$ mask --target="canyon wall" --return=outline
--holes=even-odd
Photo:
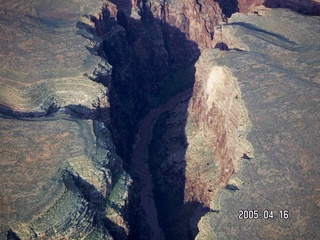
[[[197,70],[196,75],[196,80],[188,110],[188,122],[186,128],[187,139],[189,143],[186,155],[187,166],[186,177],[185,201],[195,198],[203,202],[209,207],[213,196],[217,189],[225,186],[233,174],[238,170],[237,165],[241,159],[244,153],[252,156],[252,149],[250,144],[245,139],[247,133],[250,129],[250,124],[247,113],[242,101],[240,89],[235,79],[229,69],[219,66],[214,62],[209,62],[211,51],[209,50],[202,53],[201,57],[196,65]],[[198,176],[194,177],[195,167],[205,169],[208,164],[205,158],[201,159],[201,155],[196,151],[202,151],[206,148],[211,156],[208,158],[213,158],[216,166],[220,171],[217,176],[213,176],[211,172],[204,171],[204,175],[200,170]],[[213,180],[219,178],[219,183],[210,184]],[[207,191],[207,194],[203,194],[202,191]],[[203,149],[198,149],[200,144]],[[203,196],[199,195],[199,191]]]
[[[217,55],[223,59],[224,52],[207,50],[203,52],[196,65],[195,83],[192,97],[189,104],[185,101],[171,111],[161,116],[155,125],[153,142],[149,148],[149,165],[154,177],[154,185],[160,189],[155,194],[163,203],[156,203],[159,209],[170,209],[171,213],[162,213],[160,221],[168,239],[187,238],[193,239],[198,230],[195,226],[201,216],[208,212],[210,216],[220,211],[219,197],[221,193],[220,189],[237,190],[242,188],[245,183],[236,175],[242,168],[242,159],[250,160],[254,157],[251,145],[245,138],[251,126],[248,117],[237,81],[229,67],[219,66],[212,56]],[[214,35],[211,44],[221,50],[231,51],[240,54],[249,50],[247,45],[232,36],[236,33],[229,31],[222,31],[223,27],[229,25],[224,24],[213,29]],[[255,8],[263,2],[251,1],[239,2],[240,11],[254,13],[258,15],[264,15],[269,10],[263,7]],[[198,239],[211,239],[214,235],[213,231],[209,226],[204,224],[207,220],[205,216],[199,224]],[[297,4],[296,11],[302,12],[304,6]]]
[[[103,53],[113,67],[110,91],[111,95],[111,115],[114,140],[120,154],[126,161],[130,170],[131,149],[140,119],[150,110],[165,102],[176,93],[194,85],[192,98],[188,107],[188,101],[162,117],[157,127],[166,131],[154,130],[154,135],[157,139],[149,149],[149,164],[155,186],[166,189],[154,194],[160,198],[176,202],[179,210],[163,215],[163,229],[175,221],[179,223],[171,224],[173,229],[182,221],[181,229],[170,230],[165,234],[168,239],[172,238],[196,236],[197,230],[195,226],[200,215],[208,211],[219,211],[219,207],[213,199],[219,189],[226,187],[237,190],[243,183],[237,178],[231,178],[241,167],[240,159],[244,156],[253,156],[251,145],[244,139],[250,126],[237,81],[228,68],[220,67],[213,62],[208,62],[211,52],[204,49],[216,47],[221,50],[246,51],[246,45],[233,43],[231,33],[223,33],[219,25],[227,21],[226,17],[237,11],[264,14],[263,8],[255,8],[261,5],[263,1],[239,1],[238,5],[232,1],[225,2],[197,1],[168,2],[164,1],[126,1],[121,3],[113,1],[105,6],[102,16],[93,19],[103,40]],[[201,58],[197,63],[197,73],[192,67],[202,52]],[[166,190],[171,195],[177,194],[178,198],[170,196],[165,197]],[[155,200],[159,208],[165,207]],[[172,139],[176,139],[177,143],[172,146]],[[154,154],[152,149],[158,149],[159,153]],[[302,11],[302,5],[295,10]],[[201,212],[197,215],[189,212]],[[190,203],[192,207],[184,207]],[[138,230],[140,225],[133,228]],[[180,216],[174,219],[175,214]]]
[[[0,82],[1,162],[0,175],[3,182],[0,187],[0,238],[8,239],[151,239],[153,233],[141,202],[141,177],[135,170],[132,160],[146,161],[152,187],[159,229],[166,239],[211,239],[215,236],[231,238],[238,234],[244,238],[251,237],[290,236],[290,228],[284,223],[276,229],[270,224],[260,230],[247,223],[254,234],[242,233],[241,224],[233,224],[233,230],[228,234],[228,225],[238,213],[225,204],[231,202],[239,208],[244,207],[233,203],[239,198],[225,197],[231,190],[236,197],[240,188],[266,206],[271,203],[260,195],[271,197],[275,187],[272,182],[260,179],[279,178],[278,201],[282,210],[288,207],[295,213],[293,220],[297,230],[294,236],[319,236],[318,232],[311,233],[319,204],[316,179],[310,176],[317,176],[317,137],[307,124],[318,127],[318,123],[313,120],[312,108],[316,109],[318,82],[318,47],[317,42],[318,18],[307,18],[287,10],[270,10],[259,6],[264,3],[260,0],[232,1],[185,0],[181,1],[93,1],[89,3],[82,1],[32,1],[2,1],[0,27],[3,33],[0,42]],[[318,15],[318,1],[264,1],[266,5],[272,7],[286,7],[305,14]],[[132,155],[142,134],[144,121],[151,113],[152,119],[148,124],[145,138],[148,142],[135,159]],[[252,157],[263,160],[264,168],[243,175],[244,166]],[[254,132],[249,140],[259,152],[253,156],[253,148],[245,138],[252,127]],[[280,123],[277,134],[272,132],[273,119]],[[245,185],[259,182],[254,194]],[[311,197],[300,198],[302,189],[307,189]],[[285,85],[291,87],[292,94],[283,94]],[[312,202],[304,213],[300,207],[308,202]],[[283,125],[289,119],[297,128]],[[268,107],[274,110],[273,117],[269,117]],[[286,85],[273,79],[284,79]],[[280,169],[288,169],[293,175],[288,174]],[[286,161],[284,155],[296,160]],[[238,12],[251,13],[239,16]],[[270,81],[262,81],[267,75]],[[307,122],[299,121],[306,116]]]
[[[254,149],[254,159],[243,159],[240,171],[235,171],[233,182],[242,182],[239,191],[222,190],[216,195],[215,204],[221,207],[219,213],[209,212],[202,217],[198,224],[199,232],[197,239],[319,239],[320,233],[316,226],[319,222],[319,201],[320,197],[318,185],[319,160],[318,135],[314,133],[314,129],[319,129],[319,114],[316,110],[319,105],[319,46],[318,39],[320,18],[302,15],[286,9],[265,9],[257,14],[235,14],[229,19],[228,24],[222,25],[221,31],[224,36],[225,51],[207,50],[205,65],[215,65],[211,70],[220,69],[225,69],[235,77],[241,90],[241,96],[248,111],[248,115],[252,125],[248,138]],[[254,219],[240,217],[241,210],[248,211],[254,210],[258,213],[258,217]],[[281,214],[287,210],[288,215],[285,219]],[[272,215],[264,216],[269,210]],[[223,72],[218,76],[224,76]]]
[[[103,239],[124,238],[128,235],[129,229],[126,218],[128,195],[128,189],[132,181],[122,166],[122,159],[116,154],[107,125],[109,104],[107,95],[108,91],[103,85],[93,81],[102,76],[107,76],[111,67],[96,54],[95,47],[99,42],[98,36],[91,31],[93,23],[85,14],[100,13],[101,1],[84,2],[44,1],[1,1],[1,16],[0,27],[3,34],[0,40],[0,82],[1,162],[0,175],[2,180],[0,198],[1,205],[0,218],[0,239]]]
[[[211,50],[203,52],[196,65],[196,80],[192,97],[182,99],[180,104],[159,117],[154,127],[153,138],[149,146],[148,157],[150,170],[153,175],[155,188],[154,192],[156,204],[159,210],[159,218],[165,233],[166,239],[194,239],[199,232],[197,225],[200,218],[208,212],[219,212],[220,206],[214,201],[218,191],[227,187],[237,189],[241,188],[241,180],[231,177],[237,172],[241,170],[241,159],[244,153],[252,157],[253,155],[251,144],[245,138],[250,128],[247,112],[243,104],[239,87],[235,78],[227,68],[220,67],[213,61],[208,61],[211,57]],[[216,49],[214,52],[220,53]]]
[[[214,27],[225,19],[218,3],[210,1],[193,1],[187,0],[182,2],[150,1],[125,1],[121,2],[113,1],[107,3],[101,16],[93,17],[97,31],[103,42],[101,54],[112,66],[112,77],[109,88],[110,96],[110,111],[113,139],[117,148],[117,152],[125,161],[125,167],[132,170],[131,155],[140,120],[152,109],[157,107],[166,102],[176,94],[194,86],[195,70],[194,66],[202,50],[213,47],[212,42],[214,35]],[[131,222],[132,226],[131,238],[147,239],[149,230],[139,206],[139,178],[135,177],[133,185],[133,190],[131,202]],[[161,174],[167,177],[171,183],[174,179],[180,182],[178,189],[179,196],[183,195],[184,181],[184,173],[182,169],[181,179],[168,171],[156,173],[152,171],[152,175]],[[183,230],[183,236],[190,230]],[[136,219],[140,219],[141,223],[137,223]],[[174,222],[173,227],[178,224]],[[171,238],[176,237],[172,234]]]
[[[113,66],[112,73],[112,80],[110,91],[111,99],[117,99],[111,105],[112,125],[115,131],[114,140],[119,146],[119,154],[125,158],[129,158],[134,134],[130,133],[133,129],[137,130],[138,121],[151,109],[166,101],[175,94],[193,86],[194,70],[194,65],[200,54],[200,49],[210,48],[213,36],[213,27],[222,20],[222,13],[217,3],[207,1],[203,3],[194,1],[174,2],[170,3],[158,1],[125,1],[121,2],[112,1],[107,3],[100,17],[93,18],[99,35],[103,40],[102,56]],[[119,144],[124,140],[126,144]]]

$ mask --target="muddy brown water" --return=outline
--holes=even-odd
[[[192,95],[192,89],[189,89],[176,95],[164,104],[158,108],[151,111],[144,119],[140,121],[139,127],[139,131],[137,135],[137,141],[134,150],[132,160],[132,168],[133,172],[137,173],[138,177],[142,183],[141,185],[140,204],[146,214],[145,218],[149,225],[151,229],[153,235],[152,239],[164,239],[164,235],[161,228],[160,228],[157,216],[157,210],[155,204],[153,193],[153,189],[152,176],[149,169],[147,162],[147,150],[150,142],[152,138],[153,126],[158,117],[162,114],[173,109],[180,103],[184,100]]]

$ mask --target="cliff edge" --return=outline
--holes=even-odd
[[[301,15],[289,10],[281,9],[270,9],[261,14],[235,14],[229,19],[228,24],[222,25],[221,37],[216,40],[226,47],[222,50],[209,50],[205,53],[207,57],[206,65],[214,64],[213,70],[227,68],[237,80],[241,90],[244,104],[248,110],[248,115],[252,126],[248,136],[254,150],[254,159],[243,159],[241,169],[233,175],[242,181],[240,191],[221,190],[216,197],[216,202],[220,207],[219,213],[207,213],[199,223],[199,233],[196,239],[286,239],[297,238],[316,239],[320,236],[316,226],[319,222],[319,196],[317,174],[320,170],[317,163],[320,152],[318,147],[319,137],[314,130],[319,128],[318,100],[319,92],[319,48],[317,39],[319,34],[319,17],[310,17]],[[255,210],[258,214],[256,220],[241,216],[242,211],[248,212]],[[284,211],[289,214],[284,216]],[[210,80],[210,75],[206,75]]]
[[[0,198],[1,203],[0,220],[1,239],[110,239],[127,236],[129,229],[125,218],[129,187],[132,180],[122,167],[122,159],[117,156],[107,125],[108,119],[108,89],[93,80],[107,75],[110,68],[96,53],[96,47],[99,43],[99,39],[93,30],[93,25],[88,15],[101,12],[101,1],[93,1],[89,3],[75,1],[1,1],[1,17],[0,26],[2,33],[0,40],[0,86],[1,162],[0,175],[2,180]]]

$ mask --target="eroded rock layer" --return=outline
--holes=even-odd
[[[1,205],[0,222],[1,239],[11,238],[18,239],[103,239],[122,238],[127,236],[129,229],[125,217],[126,207],[131,179],[122,167],[122,160],[116,155],[109,131],[106,126],[108,122],[108,91],[102,84],[92,81],[107,75],[110,68],[96,53],[96,47],[100,39],[95,35],[90,18],[82,16],[101,12],[102,1],[92,1],[88,3],[80,1],[1,1],[1,10],[0,26],[2,34],[0,41],[0,111],[1,137],[0,176],[2,180],[0,198]]]
[[[208,51],[207,65],[215,64],[216,68],[227,68],[238,81],[242,94],[243,99],[248,111],[252,129],[247,137],[254,147],[254,159],[244,159],[241,171],[234,175],[243,181],[240,191],[232,192],[225,190],[221,191],[216,201],[220,206],[220,213],[207,213],[200,221],[198,226],[200,231],[196,239],[301,239],[317,239],[320,235],[317,226],[319,222],[319,183],[318,179],[319,167],[319,137],[315,130],[319,128],[319,114],[316,110],[319,106],[319,39],[319,17],[307,17],[288,10],[281,9],[264,11],[264,16],[237,14],[232,16],[227,25],[222,26],[222,34],[226,36],[223,41],[229,48],[225,51]],[[258,219],[240,219],[240,210],[258,211]],[[288,212],[287,216],[283,215],[284,211]]]
[[[307,17],[285,10],[270,11],[261,4],[273,7],[286,7],[305,14],[319,15],[319,1],[264,1],[260,0],[222,1],[194,0],[172,1],[145,0],[141,1],[49,1],[0,1],[0,28],[3,34],[0,39],[0,153],[0,204],[0,239],[154,239],[260,239],[264,238],[285,239],[297,238],[314,239],[320,238],[317,226],[319,219],[319,187],[316,177],[320,170],[317,166],[319,117],[313,110],[318,108],[319,72],[319,17]],[[271,209],[278,218],[271,221],[238,221],[239,209],[260,209],[260,215],[265,208]],[[288,210],[290,219],[279,220],[281,211]],[[246,139],[246,135],[252,127],[249,139],[252,145]],[[249,15],[234,14],[240,11]]]
[[[244,153],[252,156],[252,149],[250,143],[246,141],[245,137],[250,128],[249,119],[241,98],[241,92],[236,80],[228,68],[218,66],[213,62],[209,62],[210,57],[209,50],[203,53],[197,64],[196,81],[194,88],[194,92],[189,105],[188,114],[188,123],[186,127],[186,134],[189,145],[186,154],[187,167],[186,172],[186,180],[185,201],[195,198],[206,204],[209,208],[214,192],[220,187],[224,187],[234,173],[238,170],[237,165],[241,159]],[[215,164],[219,168],[219,172],[215,177],[210,171],[202,173],[206,165]],[[218,185],[212,184],[216,179],[220,179]],[[194,176],[194,172],[198,172],[199,176]],[[206,154],[200,152],[207,151]]]
[[[280,68],[291,69],[290,61],[283,59],[289,56],[294,59],[302,53],[293,54],[298,50],[293,46],[300,45],[301,49],[308,48],[310,52],[305,54],[305,60],[310,53],[311,62],[318,63],[315,44],[315,38],[310,38],[286,30],[285,28],[296,29],[291,21],[298,15],[305,24],[314,26],[317,18],[308,19],[289,11],[281,10],[283,14],[268,15],[269,10],[263,7],[256,8],[253,1],[252,6],[245,11],[252,11],[248,18],[252,17],[252,25],[235,18],[231,18],[231,22],[215,28],[212,46],[216,46],[217,50],[208,50],[203,52],[197,64],[196,80],[188,110],[186,111],[188,102],[183,103],[168,113],[161,116],[155,125],[154,138],[149,148],[149,166],[154,175],[154,184],[161,190],[155,190],[155,195],[161,199],[161,203],[156,203],[159,209],[171,209],[168,213],[160,210],[160,221],[168,239],[187,238],[192,239],[197,230],[193,225],[202,214],[209,211],[202,219],[199,224],[199,239],[214,239],[216,229],[212,228],[216,214],[222,209],[219,201],[221,192],[217,193],[218,190],[225,187],[229,190],[238,190],[247,185],[240,173],[243,168],[241,157],[245,161],[256,159],[253,154],[251,144],[246,141],[245,137],[251,125],[248,120],[248,115],[238,83],[238,77],[235,73],[240,71],[242,64],[246,62],[247,53],[251,51],[277,62],[283,62]],[[219,232],[219,238],[234,237],[241,231],[239,224],[239,229],[235,230],[232,236],[224,233],[229,231],[224,225],[224,230]],[[303,236],[314,237],[318,234],[305,229],[303,233],[292,233],[292,236]],[[317,79],[317,68],[315,64],[309,68],[315,72],[309,76]],[[241,41],[236,34],[254,36]],[[279,238],[291,236],[287,228]],[[233,56],[243,56],[239,62],[231,61]],[[239,33],[235,30],[239,26],[249,31]],[[317,220],[316,216],[310,213],[313,227]],[[311,98],[303,102],[312,106],[314,102]],[[277,24],[277,17],[286,23],[282,25]],[[267,15],[268,19],[261,17],[259,22],[255,17]],[[302,27],[302,32],[310,28],[310,35],[312,27]],[[257,70],[255,73],[258,77],[264,75]],[[312,149],[314,157],[318,155],[316,149]],[[257,230],[252,226],[253,234],[259,234]],[[301,12],[302,6],[297,6],[295,10]],[[232,216],[238,217],[239,212],[233,212]],[[260,122],[261,128],[265,127],[265,122]],[[249,39],[253,42],[250,47],[247,43]],[[291,39],[299,39],[299,44]],[[314,88],[307,91],[318,92]],[[226,58],[226,54],[230,54],[230,59]],[[311,70],[306,70],[303,74],[307,74]],[[265,230],[263,234],[267,234],[269,230]],[[247,238],[246,234],[239,238]],[[300,178],[301,184],[305,182]],[[263,23],[262,27],[256,26]],[[291,150],[287,149],[289,155]],[[288,198],[284,196],[283,201]]]

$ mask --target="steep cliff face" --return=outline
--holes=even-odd
[[[115,131],[114,140],[119,146],[119,153],[122,157],[129,158],[130,146],[134,140],[132,130],[137,131],[136,127],[139,120],[151,109],[166,101],[176,93],[192,86],[194,75],[194,64],[199,56],[201,49],[210,47],[213,36],[213,26],[222,20],[221,11],[216,3],[209,1],[203,3],[194,1],[174,2],[170,3],[158,1],[141,1],[137,3],[128,1],[121,3],[113,1],[115,3],[108,2],[101,16],[94,20],[103,42],[103,54],[112,66],[112,79],[110,91],[111,99],[115,99],[111,105],[112,125]],[[126,144],[120,144],[125,138]]]
[[[101,53],[112,66],[112,77],[110,83],[111,126],[114,141],[117,147],[118,154],[126,160],[126,167],[135,175],[132,169],[131,157],[132,149],[140,120],[152,109],[157,107],[166,102],[174,95],[193,86],[195,75],[194,65],[200,54],[201,49],[211,48],[214,31],[214,26],[223,20],[223,15],[218,3],[210,1],[191,1],[187,0],[182,2],[152,1],[133,2],[129,1],[121,2],[114,1],[107,3],[102,15],[93,19],[98,32],[103,40],[103,48]],[[137,224],[136,218],[141,222],[145,222],[144,216],[139,207],[139,177],[135,177],[131,202],[132,216],[132,238],[147,239],[150,230],[146,227],[149,223]],[[182,183],[178,190],[179,196],[183,195],[184,180],[176,177],[167,170],[167,175],[171,182],[174,178]],[[152,173],[165,176],[165,172]],[[190,230],[183,230],[183,236]],[[189,219],[183,223],[187,227]],[[173,223],[172,228],[179,224]],[[188,211],[192,213],[193,206]],[[171,231],[167,230],[166,236]],[[161,208],[156,201],[159,210]],[[179,235],[171,235],[172,238]],[[188,219],[193,215],[189,214]],[[183,168],[181,174],[184,175]]]
[[[218,189],[225,187],[235,170],[235,166],[244,153],[251,154],[251,147],[244,139],[249,125],[245,109],[242,104],[240,90],[228,69],[218,68],[213,70],[201,60],[197,64],[197,75],[193,67],[203,49],[212,48],[216,43],[215,26],[226,20],[223,11],[230,11],[229,5],[222,9],[221,3],[210,1],[191,1],[187,0],[182,2],[150,1],[132,2],[128,1],[120,3],[116,1],[108,2],[102,15],[93,19],[98,32],[103,40],[102,54],[112,66],[112,78],[110,84],[111,119],[112,133],[118,152],[126,161],[127,169],[130,169],[131,154],[138,123],[150,109],[155,108],[169,100],[173,95],[193,85],[196,77],[196,83],[193,89],[194,95],[188,108],[188,101],[177,107],[158,128],[166,127],[161,138],[157,132],[153,134],[162,144],[155,142],[149,149],[149,164],[155,186],[163,190],[155,191],[155,204],[160,212],[162,207],[169,208],[171,213],[159,213],[160,223],[165,232],[166,238],[193,238],[197,234],[196,225],[200,215],[212,208],[212,199]],[[164,198],[175,203],[165,206],[159,202]],[[141,226],[135,226],[133,231],[141,232],[148,231]],[[137,218],[141,213],[132,211],[132,219]],[[132,199],[132,206],[139,205],[139,201]],[[134,184],[135,194],[139,193],[139,187]],[[170,146],[171,139],[176,139],[174,146]],[[161,154],[152,152],[156,148],[160,149]],[[166,197],[163,189],[168,189],[168,196]],[[140,238],[147,237],[138,234]],[[175,213],[180,217],[174,218]]]
[[[201,0],[197,1],[191,0],[185,0],[183,1],[177,1],[169,2],[163,1],[162,3],[158,3],[150,1],[151,6],[151,10],[157,18],[162,19],[170,25],[178,28],[181,32],[186,34],[185,38],[194,42],[198,45],[201,50],[213,47],[211,45],[214,33],[214,27],[225,19],[224,18],[222,11],[217,2],[213,1],[205,1]],[[178,41],[175,42],[171,48],[173,49],[179,47]],[[174,41],[170,42],[174,43]]]
[[[240,89],[232,72],[226,67],[217,66],[211,55],[219,55],[219,51],[202,51],[201,59],[196,63],[197,69],[193,94],[189,107],[187,100],[159,118],[153,132],[154,137],[148,151],[148,161],[154,184],[158,189],[154,190],[155,200],[158,210],[160,223],[167,239],[192,238],[196,235],[198,230],[195,226],[202,215],[209,211],[219,211],[220,207],[214,199],[219,189],[227,187],[232,190],[239,189],[242,185],[242,181],[233,175],[241,169],[241,157],[249,158],[253,156],[251,144],[246,141],[245,137],[250,127],[246,110],[242,101]],[[186,32],[185,36],[179,40],[185,39],[194,41],[198,44],[200,50],[214,46],[220,49],[240,53],[248,50],[247,46],[233,37],[233,31],[224,32],[219,27],[215,29],[214,25],[221,22],[224,18],[221,13],[241,11],[246,12],[255,12],[259,15],[265,14],[267,10],[261,8],[256,11],[255,7],[260,5],[262,1],[243,1],[236,7],[230,2],[224,6],[221,1],[208,6],[209,2],[197,2],[198,9],[193,9],[194,16],[188,10],[188,6],[192,6],[191,2],[156,3],[152,1],[146,1],[141,5],[135,3],[133,11],[128,11],[128,6],[123,10],[118,6],[119,12],[111,18],[123,26],[125,30],[120,40],[124,39],[131,50],[134,45],[137,56],[150,56],[150,51],[139,44],[144,43],[149,47],[154,45],[147,40],[139,42],[141,38],[132,37],[130,30],[133,25],[136,31],[140,26],[151,27],[143,22],[147,19],[151,22],[160,39],[164,39],[164,45],[160,40],[157,46],[165,51],[160,50],[172,66],[168,66],[169,71],[162,72],[162,66],[165,70],[167,66],[160,61],[161,68],[158,72],[160,76],[172,71],[171,67],[180,66],[185,66],[185,61],[178,56],[187,45],[181,44],[177,45],[170,35]],[[143,77],[147,82],[143,86],[154,81],[156,77],[144,77],[151,75],[139,66],[141,59],[137,58],[134,66],[140,72],[144,72]],[[219,13],[217,18],[202,15],[207,7],[211,9],[216,9]],[[164,98],[149,104],[147,98],[143,100],[150,108],[158,106],[160,102],[164,102],[169,98]],[[199,26],[196,34],[188,32],[191,25]],[[201,232],[199,238],[205,231],[204,220],[199,223]],[[159,90],[168,84],[165,80],[162,84],[154,88]],[[107,56],[112,52],[112,48],[108,46],[105,50]],[[154,95],[158,91],[152,92],[145,88],[145,94]],[[207,17],[211,18],[208,27],[204,24]],[[122,137],[126,136],[133,129],[132,125]],[[140,91],[136,89],[132,91],[132,96]],[[115,13],[116,6],[108,7]],[[166,23],[176,27],[179,31],[174,28],[170,28]],[[152,35],[149,30],[145,29],[148,34]],[[197,14],[203,17],[200,21]],[[194,52],[186,53],[187,57]],[[131,77],[129,81],[137,79]],[[159,25],[156,19],[161,20]],[[222,59],[224,53],[220,53]],[[209,234],[207,239],[213,236]],[[117,96],[122,94],[118,91]],[[161,30],[159,35],[159,26]],[[128,110],[123,108],[124,112]]]
[[[206,66],[214,65],[210,70],[214,72],[220,69],[220,77],[226,75],[225,69],[236,78],[242,93],[242,98],[247,108],[252,128],[248,137],[254,149],[254,157],[251,161],[243,160],[242,170],[235,173],[233,181],[241,179],[243,183],[241,191],[231,192],[223,189],[216,198],[221,210],[218,214],[210,212],[203,216],[198,225],[199,229],[198,239],[307,239],[317,239],[320,235],[319,230],[314,230],[319,221],[319,200],[318,181],[315,176],[320,172],[318,161],[320,152],[317,144],[319,136],[313,133],[314,129],[319,129],[319,113],[313,110],[319,105],[319,49],[318,45],[319,25],[319,17],[304,16],[286,9],[270,9],[264,12],[264,16],[254,15],[234,14],[229,20],[227,25],[222,25],[222,33],[229,50],[223,51],[208,50],[203,59]],[[259,218],[250,220],[245,218],[241,219],[240,211],[246,209],[259,211]],[[265,209],[270,209],[272,215],[262,216]],[[284,210],[288,211],[289,217],[285,218],[281,215]],[[204,99],[203,105],[210,100],[210,96]],[[228,100],[228,95],[223,97]]]
[[[89,3],[80,1],[33,1],[0,1],[2,6],[0,26],[4,33],[0,41],[1,48],[0,79],[1,164],[0,175],[4,182],[0,187],[0,237],[11,239],[141,239],[161,238],[172,239],[211,239],[215,236],[231,238],[238,234],[244,238],[248,236],[264,238],[277,235],[289,236],[290,227],[284,224],[275,230],[270,224],[257,233],[255,226],[247,225],[256,235],[241,232],[241,225],[234,224],[231,233],[221,234],[220,227],[228,233],[228,217],[239,214],[219,204],[220,194],[243,187],[248,195],[252,194],[239,178],[251,181],[249,176],[261,184],[255,190],[272,198],[272,189],[255,174],[241,175],[242,165],[241,158],[253,157],[253,149],[246,136],[251,127],[245,106],[249,105],[254,124],[253,128],[266,133],[266,139],[259,134],[253,135],[257,140],[258,155],[263,161],[265,154],[286,163],[285,154],[298,161],[284,166],[294,175],[289,176],[279,170],[282,166],[279,161],[264,161],[264,168],[256,170],[261,178],[279,178],[281,189],[291,192],[286,195],[278,191],[278,199],[282,210],[286,207],[286,199],[302,197],[291,193],[306,187],[312,196],[290,205],[295,213],[294,226],[304,228],[308,223],[310,227],[294,233],[296,237],[305,236],[310,237],[319,236],[318,232],[312,234],[309,230],[316,227],[313,220],[320,201],[315,178],[309,178],[307,187],[303,184],[304,172],[313,176],[318,174],[316,159],[318,151],[299,140],[304,124],[299,120],[306,116],[312,122],[311,106],[316,109],[318,81],[317,65],[318,47],[310,26],[317,28],[317,21],[286,11],[274,11],[269,16],[266,8],[257,9],[262,3],[274,7],[287,7],[305,14],[318,14],[318,1],[266,1],[254,0],[232,1],[187,0],[179,1],[93,1]],[[295,70],[299,79],[293,83],[285,78],[286,83],[294,90],[290,100],[303,99],[281,118],[283,106],[291,106],[277,87],[272,92],[265,90],[271,86],[285,86],[271,81]],[[267,106],[276,109],[273,118],[282,123],[278,130],[283,135],[269,134],[273,122],[268,113]],[[292,133],[282,125],[286,119],[299,126],[297,135]],[[309,216],[296,207],[309,201],[313,203],[307,209]],[[306,91],[311,100],[299,88],[303,81],[308,81]],[[256,13],[247,15],[235,15],[229,20],[225,19],[238,11]],[[314,132],[307,130],[312,142],[317,142]],[[303,34],[287,31],[287,20],[291,29],[300,30]],[[303,57],[304,63],[292,66],[290,61],[300,62]],[[271,203],[264,199],[256,198],[256,202]],[[310,51],[300,58],[303,49]],[[220,221],[223,211],[229,214]],[[269,76],[269,81],[261,81],[265,76]],[[302,166],[303,174],[295,167]],[[262,94],[262,101],[257,93],[252,88]],[[246,76],[252,77],[253,81],[246,80]],[[299,21],[308,23],[301,26]],[[275,71],[276,75],[267,75]]]
[[[189,115],[186,134],[189,145],[186,154],[187,167],[186,174],[187,184],[186,182],[185,200],[190,200],[194,198],[204,203],[209,207],[213,196],[218,188],[225,187],[230,178],[239,168],[236,167],[244,153],[252,156],[252,149],[250,144],[246,141],[245,137],[250,128],[250,124],[248,118],[247,113],[242,101],[240,89],[236,80],[228,69],[216,65],[214,62],[210,63],[207,59],[210,58],[210,51],[205,51],[197,63],[196,81],[188,110]],[[218,174],[214,177],[211,172],[201,171],[199,175],[195,177],[194,172],[196,166],[201,169],[205,169],[207,164],[211,164],[210,158],[214,158],[214,163],[219,170]],[[198,153],[199,149],[199,144],[203,146],[201,151],[205,150],[209,156],[201,158]],[[218,185],[213,179],[219,179]]]
[[[96,55],[95,48],[100,39],[91,31],[93,23],[83,14],[100,12],[101,1],[84,2],[44,1],[1,1],[1,18],[0,25],[3,35],[0,40],[1,49],[0,58],[0,106],[1,162],[0,175],[2,180],[0,198],[1,205],[0,218],[0,236],[5,239],[102,239],[125,238],[129,232],[126,217],[126,210],[131,179],[122,167],[122,159],[116,154],[107,125],[108,121],[108,91],[103,85],[93,81],[108,74],[108,64]]]
[[[161,116],[157,121],[154,128],[153,138],[149,147],[148,155],[150,170],[153,174],[156,190],[154,190],[156,204],[159,210],[159,219],[167,239],[194,239],[198,233],[197,225],[200,218],[208,212],[220,211],[220,207],[214,200],[218,191],[238,181],[234,179],[230,179],[234,173],[241,169],[241,159],[244,153],[253,157],[251,144],[246,141],[245,137],[250,128],[247,113],[241,99],[241,94],[236,80],[227,68],[218,67],[214,62],[207,62],[210,57],[210,51],[204,51],[196,65],[196,81],[191,99],[187,98],[181,100],[180,104]]]

